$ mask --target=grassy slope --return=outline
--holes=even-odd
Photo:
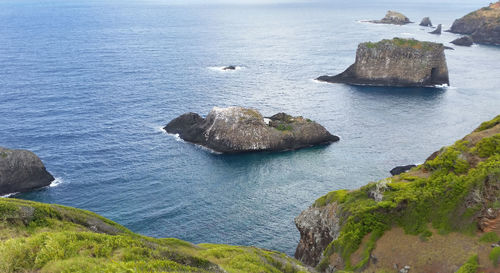
[[[344,190],[331,192],[317,200],[314,205],[320,207],[332,202],[340,204],[338,213],[341,217],[342,226],[340,234],[324,251],[325,256],[318,266],[319,270],[324,270],[333,263],[338,266],[339,257],[345,270],[354,270],[365,269],[370,263],[370,255],[377,246],[377,241],[385,234],[395,227],[401,227],[408,236],[424,241],[436,233],[444,235],[452,232],[475,238],[478,242],[480,237],[479,223],[488,209],[497,212],[500,208],[500,115],[494,119],[484,123],[472,133],[453,145],[442,149],[423,164],[406,173],[369,184],[357,190],[350,191]],[[383,199],[377,203],[369,194],[377,189],[383,193]],[[500,232],[497,228],[492,228],[493,232]],[[418,252],[414,252],[412,256],[418,256]],[[458,262],[462,265],[467,259]]]
[[[196,245],[176,239],[157,239],[138,235],[109,220],[90,212],[68,207],[40,203],[15,199],[5,198],[0,200],[0,272],[132,272],[308,272],[298,262],[281,253],[250,247],[207,244]]]

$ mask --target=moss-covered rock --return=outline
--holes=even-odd
[[[295,255],[298,259],[323,271],[328,269],[361,270],[374,263],[382,264],[393,257],[376,256],[375,261],[370,254],[376,247],[377,240],[395,227],[402,228],[408,236],[415,236],[416,240],[424,240],[433,234],[432,229],[440,234],[457,233],[473,238],[477,244],[482,244],[489,248],[489,241],[499,237],[500,229],[496,229],[500,218],[499,202],[500,198],[500,125],[497,121],[500,115],[491,121],[484,123],[476,130],[451,146],[443,148],[423,164],[405,173],[375,182],[369,184],[359,189],[350,191],[342,190],[332,192],[318,199],[313,205],[294,220],[302,236]],[[467,256],[462,255],[455,262],[454,266],[464,265]],[[418,258],[419,254],[417,248],[412,255]]]
[[[252,247],[206,244],[196,245],[174,238],[158,239],[138,235],[105,218],[91,212],[63,206],[6,198],[0,198],[0,273],[19,272],[40,272],[44,273],[69,272],[277,272],[309,272],[299,262],[281,253]]]

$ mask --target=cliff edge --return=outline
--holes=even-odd
[[[455,20],[449,31],[454,33],[470,35],[475,43],[486,44],[500,45],[500,1],[491,4],[487,7],[485,7],[470,13],[459,19]]]
[[[484,123],[471,133],[449,147],[445,147],[434,153],[422,164],[405,173],[374,182],[355,190],[340,190],[331,192],[320,198],[310,207],[303,212],[294,220],[301,236],[295,255],[298,260],[315,267],[320,272],[350,271],[365,272],[457,272],[477,272],[498,272],[500,257],[500,115],[492,120]]]

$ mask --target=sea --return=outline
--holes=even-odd
[[[433,29],[417,25],[423,17],[429,16],[434,25],[443,24],[443,30],[449,29],[454,20],[476,9],[488,5],[490,1],[447,0],[437,1],[356,0],[352,1],[226,1],[0,0],[0,146],[33,151],[42,159],[46,167],[57,179],[50,187],[11,197],[70,206],[98,213],[140,234],[155,237],[175,237],[195,243],[219,243],[262,247],[293,255],[300,236],[293,219],[321,196],[333,190],[354,188],[385,178],[394,166],[421,163],[433,152],[462,138],[481,123],[500,114],[500,47],[481,45],[462,47],[448,43],[459,36],[445,31],[440,35],[428,34]],[[258,109],[265,117],[281,112],[312,119],[340,137],[340,141],[331,145],[284,152],[223,155],[185,142],[163,131],[162,127],[174,118],[186,112],[196,112],[205,115],[215,107],[240,106]],[[362,42],[394,38],[411,38],[442,43],[455,49],[445,51],[451,85],[439,88],[401,88],[354,86],[317,82],[315,77],[340,73],[354,62],[357,45]],[[402,12],[415,23],[402,26],[373,24],[363,21],[382,18],[389,9]],[[233,72],[220,69],[229,65],[238,66]]]

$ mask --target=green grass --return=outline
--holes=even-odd
[[[1,198],[0,203],[0,273],[21,272],[168,272],[223,272],[248,272],[248,268],[255,272],[283,272],[294,273],[307,271],[299,262],[281,253],[250,247],[202,244],[198,246],[178,239],[171,238],[157,239],[138,235],[115,223],[94,213],[73,208],[8,198]],[[97,228],[103,233],[95,233]]]
[[[293,130],[293,127],[289,124],[278,124],[276,127],[277,130],[282,131],[289,131]]]
[[[477,270],[479,266],[479,262],[478,257],[479,256],[475,255],[471,257],[470,257],[465,264],[462,265],[456,273],[475,273]]]
[[[438,47],[440,45],[436,43],[419,41],[414,39],[394,38],[391,40],[385,39],[381,41],[377,42],[367,42],[363,43],[364,46],[368,48],[378,48],[385,44],[389,43],[394,45],[398,47],[407,47],[415,49],[419,49],[428,50]]]
[[[371,183],[357,190],[349,191],[342,190],[331,192],[315,201],[314,206],[321,207],[333,202],[338,204],[337,214],[341,216],[341,229],[339,235],[324,251],[324,259],[318,264],[318,269],[323,270],[329,265],[328,259],[334,253],[338,253],[343,259],[345,266],[344,270],[356,270],[365,265],[369,258],[370,250],[363,252],[363,260],[358,264],[351,264],[350,257],[360,246],[363,238],[368,234],[380,234],[394,226],[401,226],[407,234],[418,235],[424,240],[433,234],[429,231],[429,224],[441,234],[452,232],[460,232],[473,235],[477,230],[476,216],[485,204],[479,203],[465,205],[465,200],[470,200],[472,195],[484,192],[486,180],[490,185],[500,184],[500,152],[497,148],[493,149],[488,148],[481,161],[473,169],[467,160],[468,155],[481,150],[482,144],[489,140],[482,140],[474,147],[466,141],[458,141],[453,145],[442,150],[437,157],[416,168],[417,171],[424,171],[429,173],[428,177],[422,177],[412,176],[410,180],[405,180],[406,174],[394,182],[390,179],[383,180],[387,184],[382,201],[377,202],[370,197],[370,192],[376,188],[378,183]],[[491,195],[500,195],[500,192],[490,192]],[[486,235],[490,240],[493,235]],[[492,147],[488,142],[487,147]],[[370,241],[369,245],[375,242]],[[377,239],[376,235],[373,240]]]
[[[477,132],[478,132],[486,130],[491,128],[497,125],[498,124],[500,124],[500,115],[496,116],[496,117],[489,121],[484,122],[474,131]]]
[[[500,237],[494,232],[487,232],[482,235],[479,240],[480,242],[493,243],[500,241]]]
[[[492,262],[495,267],[498,267],[500,256],[500,247],[496,247],[492,249],[489,255],[489,258],[491,262]]]

